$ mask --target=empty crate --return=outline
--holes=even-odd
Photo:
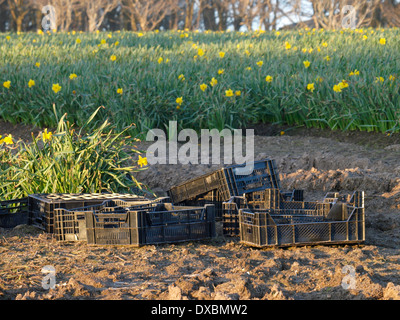
[[[19,199],[4,201],[0,201],[0,228],[13,228],[18,225],[23,224],[28,224],[28,202],[27,198],[23,198]]]
[[[169,203],[159,203],[151,206],[138,208],[134,206],[130,207],[104,205],[87,208],[83,208],[76,210],[56,209],[56,232],[59,240],[86,240],[88,244],[113,245],[119,245],[123,244],[139,246],[149,244],[157,244],[206,239],[215,237],[215,212],[213,204],[202,207],[188,207],[174,206]]]
[[[223,201],[227,201],[233,196],[240,196],[246,193],[254,191],[263,190],[267,188],[280,188],[279,183],[279,178],[274,160],[266,159],[268,160],[255,161],[253,170],[250,174],[241,175],[239,169],[243,169],[246,165],[235,165],[224,168],[188,181],[177,186],[171,188],[168,193],[173,203],[179,203],[186,200],[194,199],[199,196],[207,194],[212,191],[218,190],[220,197]]]
[[[239,171],[246,165],[234,165],[217,170],[209,174],[203,175],[171,188],[168,192],[172,202],[176,204],[189,205],[196,205],[196,203],[209,204],[214,204],[216,207],[216,217],[219,219],[222,215],[222,203],[229,200],[232,196],[241,196],[246,193],[263,190],[269,188],[279,188],[280,183],[279,178],[274,160],[266,159],[267,160],[255,161],[253,170],[246,175]]]
[[[119,200],[107,200],[102,202],[101,204],[72,209],[58,208],[54,209],[54,232],[58,240],[65,241],[71,241],[86,240],[86,229],[85,212],[91,212],[97,214],[111,213],[115,214],[120,213],[126,214],[130,210],[158,210],[159,206],[164,207],[169,205],[163,203],[170,199],[166,197],[164,198],[160,198],[153,200],[143,199],[131,201]]]
[[[239,210],[242,209],[248,208],[247,201],[246,203],[246,199],[243,195],[242,197],[233,197],[228,201],[223,203],[222,213],[223,233],[224,236],[239,236]]]
[[[290,210],[306,209],[313,210],[322,214],[328,213],[330,209],[330,204],[326,203],[301,201],[289,201],[285,199],[296,199],[303,198],[303,190],[294,190],[289,193],[283,193],[278,189],[271,188],[261,191],[250,192],[241,197],[233,197],[228,201],[223,203],[222,213],[223,229],[224,235],[230,235],[232,236],[239,235],[239,219],[238,217],[240,209],[263,210],[270,209],[283,209],[287,212],[291,212]],[[296,194],[301,194],[301,197],[292,197]],[[288,198],[287,194],[293,195]]]
[[[106,200],[114,200],[118,199],[125,200],[129,200],[146,201],[146,198],[131,194],[103,193],[99,193],[97,194],[33,194],[28,196],[29,223],[38,227],[50,233],[54,233],[54,210],[57,208],[63,208],[70,209],[100,204]]]
[[[239,209],[240,242],[257,247],[280,246],[286,246],[316,244],[362,243],[365,239],[365,222],[364,199],[364,192],[356,190],[350,198],[348,202],[334,201],[325,204],[330,205],[330,210],[302,209],[269,209],[263,210]]]

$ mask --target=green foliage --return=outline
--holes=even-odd
[[[130,192],[134,189],[141,189],[142,185],[133,177],[133,173],[141,169],[128,163],[133,163],[132,157],[139,152],[128,145],[128,141],[124,131],[114,134],[113,127],[107,120],[102,123],[93,124],[94,129],[87,129],[93,121],[100,109],[99,107],[77,132],[67,120],[65,114],[59,119],[56,132],[50,136],[46,136],[46,131],[33,138],[33,142],[29,144],[20,141],[12,145],[0,144],[0,199],[14,199],[37,193],[89,193],[112,192],[125,193]]]

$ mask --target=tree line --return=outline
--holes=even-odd
[[[355,27],[400,27],[400,0],[0,0],[0,31],[35,31],[42,28],[42,19],[48,13],[43,7],[50,5],[55,8],[56,26],[58,31],[78,30],[92,32],[98,30],[127,30],[140,31],[185,29],[190,30],[252,30],[256,29],[275,30],[283,27],[288,28],[301,27],[322,28],[329,29],[340,28],[343,20],[349,13],[342,10],[345,6],[351,5],[356,14]]]

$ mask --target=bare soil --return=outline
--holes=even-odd
[[[0,135],[12,134],[13,137],[15,141],[19,140],[30,141],[32,137],[32,133],[35,137],[41,130],[41,129],[30,125],[18,124],[13,124],[0,119]]]
[[[235,300],[266,299],[285,300],[294,299],[377,300],[400,299],[400,141],[398,136],[364,133],[344,133],[321,130],[267,126],[256,126],[255,153],[256,160],[269,157],[276,160],[280,174],[281,184],[283,190],[304,189],[307,200],[319,200],[329,191],[350,192],[357,190],[365,190],[366,222],[366,242],[361,245],[324,245],[282,248],[256,249],[240,243],[240,238],[222,236],[221,222],[217,223],[218,236],[211,240],[135,248],[128,246],[91,246],[81,242],[63,243],[31,226],[22,225],[10,230],[0,229],[0,299],[161,299]],[[162,196],[172,186],[191,178],[212,171],[222,165],[178,165],[151,165],[148,169],[137,174],[137,178]],[[45,265],[53,265],[56,271],[56,288],[48,290],[42,288],[42,281],[44,275],[41,271]],[[355,271],[355,288],[346,290],[343,285],[348,277],[343,271],[343,266],[352,266]],[[16,130],[15,136],[29,132],[32,128]],[[142,142],[137,146],[144,150],[150,143]],[[6,131],[0,122],[0,132]],[[7,127],[7,133],[11,133],[12,128]],[[280,136],[282,129],[286,133]]]

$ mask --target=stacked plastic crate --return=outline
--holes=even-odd
[[[231,216],[236,215],[237,219],[229,224],[229,228],[224,228],[225,234],[234,235],[239,235],[242,243],[257,247],[306,245],[311,244],[320,244],[361,243],[365,241],[365,224],[364,191],[355,191],[352,195],[342,196],[335,194],[336,198],[329,194],[321,202],[293,201],[287,201],[279,194],[279,190],[264,190],[264,195],[256,194],[250,194],[243,197],[240,202],[242,206],[238,205],[238,200],[235,208],[231,207],[234,200],[224,204],[228,213],[230,210]]]
[[[280,185],[279,176],[276,169],[275,161],[270,159],[255,161],[253,169],[249,174],[243,174],[242,170],[244,169],[245,165],[234,165],[226,167],[187,181],[177,186],[173,187],[167,192],[173,203],[185,205],[214,204],[216,208],[216,216],[217,220],[222,220],[223,202],[228,201],[231,197],[240,196],[247,193],[273,188],[280,189]]]
[[[149,244],[158,244],[207,239],[215,237],[215,213],[213,205],[207,205],[203,207],[175,206],[170,203],[165,203],[157,201],[151,202],[145,205],[132,202],[116,201],[107,201],[100,205],[92,206],[70,210],[64,209],[55,209],[55,230],[58,240],[65,241],[85,241],[89,244],[108,245],[130,245],[139,246]]]
[[[34,225],[49,233],[54,233],[54,209],[61,208],[70,209],[100,204],[107,200],[115,200],[140,201],[146,201],[146,198],[132,194],[106,193],[92,193],[70,194],[52,194],[32,194],[28,196],[29,224]]]
[[[335,192],[328,192],[323,200],[314,202],[304,201],[303,190],[294,190],[290,192],[281,192],[279,177],[274,160],[269,159],[254,162],[253,170],[244,173],[245,165],[232,165],[193,179],[171,188],[168,192],[169,197],[150,199],[132,194],[35,194],[23,199],[0,202],[0,227],[13,227],[18,224],[30,224],[38,226],[47,232],[56,234],[57,239],[64,241],[85,241],[89,244],[122,244],[137,245],[171,243],[185,241],[208,239],[216,236],[216,220],[222,220],[224,236],[239,236],[242,243],[257,247],[333,243],[362,243],[365,239],[364,191],[357,191],[350,195],[341,195]]]

